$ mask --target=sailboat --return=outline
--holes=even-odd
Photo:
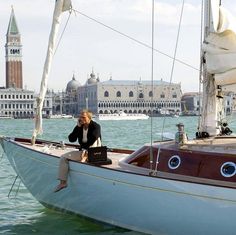
[[[146,144],[135,151],[123,149],[108,149],[107,155],[112,162],[105,165],[92,162],[80,162],[70,161],[70,169],[68,187],[54,194],[60,156],[67,154],[70,155],[78,153],[78,146],[74,145],[41,140],[36,138],[41,123],[40,116],[36,121],[36,129],[32,139],[16,138],[1,136],[0,141],[2,147],[16,173],[29,191],[40,203],[47,207],[76,214],[124,228],[150,234],[234,234],[236,230],[236,138],[230,135],[223,127],[222,122],[223,118],[221,89],[224,84],[235,83],[236,63],[235,65],[236,39],[235,32],[218,0],[207,0],[204,7],[205,11],[204,39],[202,48],[201,71],[203,78],[203,108],[196,138],[191,140],[187,139],[183,129],[183,124],[178,125],[179,129],[175,140],[162,141]],[[60,15],[65,9],[71,9],[66,0],[56,0],[54,15],[54,22],[58,23]],[[54,38],[55,29],[54,24],[52,31],[50,45]],[[43,93],[38,100],[38,108],[43,101]],[[45,65],[45,73],[47,76],[49,66]],[[41,84],[41,88],[45,87],[45,81]]]

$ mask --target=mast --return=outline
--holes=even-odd
[[[218,135],[220,131],[219,126],[222,117],[222,112],[219,110],[220,108],[221,97],[218,96],[218,88],[216,84],[214,74],[207,73],[206,64],[205,51],[203,51],[203,57],[201,63],[203,63],[203,85],[203,96],[202,109],[201,120],[199,129],[200,133],[200,137],[207,137],[208,135],[213,136]],[[215,23],[217,20],[213,21],[213,18],[219,17],[219,10],[220,0],[206,0],[204,7],[204,36],[203,43],[207,44],[206,39],[212,31],[213,33],[215,28],[219,26]]]

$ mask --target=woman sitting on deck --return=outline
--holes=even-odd
[[[69,168],[69,163],[68,159],[85,162],[86,161],[87,153],[88,148],[93,147],[100,147],[101,145],[101,129],[100,125],[92,120],[92,114],[91,112],[87,110],[83,110],[80,114],[79,118],[78,119],[78,123],[68,137],[69,141],[72,142],[78,141],[80,145],[80,150],[76,156],[75,155],[69,156],[62,156],[60,160],[59,167],[59,174],[58,178],[60,181],[60,183],[56,188],[54,192],[57,192],[66,187],[67,187],[67,180]]]

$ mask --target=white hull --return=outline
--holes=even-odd
[[[148,115],[142,114],[124,114],[126,115],[118,114],[99,114],[98,117],[99,120],[146,120],[150,117]]]
[[[114,169],[106,167],[99,167],[77,162],[70,162],[70,171],[68,184],[67,188],[55,194],[54,189],[57,183],[57,177],[59,158],[55,156],[42,153],[20,145],[5,139],[1,140],[5,152],[15,170],[27,188],[37,200],[46,206],[71,212],[122,227],[142,232],[153,234],[215,234],[234,234],[236,227],[235,219],[236,215],[236,189],[217,187],[207,185],[184,182],[153,177],[122,171],[122,168]]]
[[[57,114],[59,115],[52,115],[48,118],[53,119],[71,119],[74,117],[71,115],[61,114],[63,115]]]
[[[4,115],[0,115],[0,119],[13,119],[13,117],[11,116]]]

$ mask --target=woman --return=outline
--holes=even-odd
[[[76,156],[75,155],[69,156],[62,156],[60,160],[59,167],[59,174],[58,179],[60,180],[60,184],[58,185],[54,191],[54,192],[58,192],[62,189],[67,187],[67,180],[69,168],[69,163],[68,159],[85,162],[86,160],[87,152],[88,148],[93,147],[97,147],[101,146],[101,129],[100,125],[92,120],[92,114],[90,111],[86,110],[82,110],[78,119],[78,123],[77,124],[69,135],[68,138],[70,142],[74,142],[78,140],[78,141],[80,145],[80,150]]]

